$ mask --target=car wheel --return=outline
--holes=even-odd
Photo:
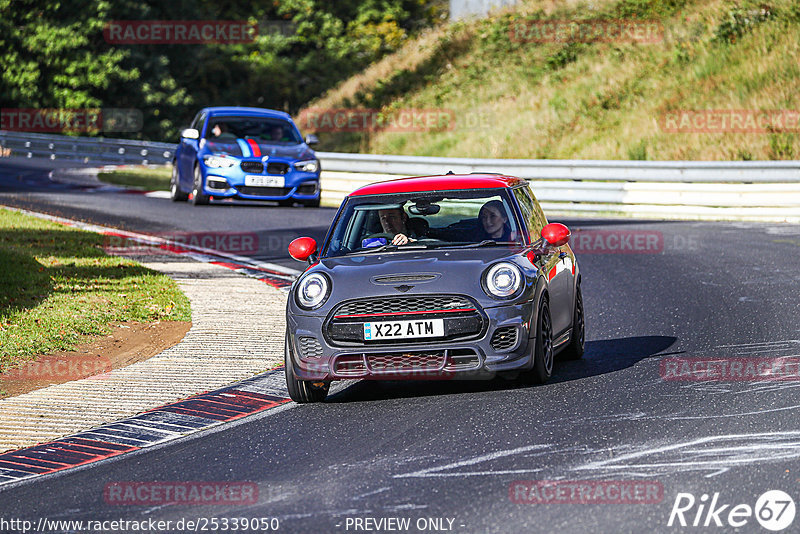
[[[192,205],[207,205],[209,202],[209,196],[202,194],[202,175],[199,166],[195,166],[194,173],[192,196]]]
[[[289,337],[287,332],[285,343],[285,377],[290,398],[297,403],[303,403],[322,402],[327,396],[331,382],[316,382],[300,380],[295,377],[290,352],[291,350]]]
[[[569,344],[562,353],[563,358],[569,360],[576,360],[583,357],[585,345],[585,325],[584,312],[580,282],[576,287],[575,306],[573,320],[573,325]]]
[[[543,294],[540,300],[535,341],[531,342],[533,353],[533,365],[532,369],[524,374],[526,381],[538,384],[546,382],[551,377],[553,366],[553,353],[552,326],[547,297]]]
[[[173,164],[170,182],[170,196],[171,200],[175,202],[188,200],[188,194],[180,190],[178,175],[177,166],[174,162]]]

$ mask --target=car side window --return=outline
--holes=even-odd
[[[529,234],[531,244],[540,238],[541,231],[547,223],[546,219],[542,210],[538,204],[527,186],[514,188],[513,192],[518,203]]]

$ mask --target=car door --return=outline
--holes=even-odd
[[[573,315],[572,298],[573,288],[572,258],[567,244],[562,247],[549,247],[542,258],[542,271],[548,280],[548,290],[550,301],[550,311],[554,334],[556,338],[571,326]],[[541,231],[547,223],[547,219],[529,187],[526,185],[513,190],[528,228],[531,243],[535,242],[541,238]]]
[[[191,190],[193,179],[194,166],[199,148],[199,140],[183,138],[183,136],[180,141],[178,161],[181,189],[185,191]],[[193,121],[190,127],[199,131],[202,139],[203,129],[207,113],[199,113]]]

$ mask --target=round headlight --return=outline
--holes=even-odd
[[[522,284],[523,276],[519,268],[515,264],[507,262],[501,262],[490,267],[486,273],[485,284],[487,290],[490,296],[505,298],[513,295],[518,291]]]
[[[330,284],[326,276],[320,273],[312,273],[301,280],[297,289],[296,295],[298,305],[305,309],[313,309],[322,305],[328,297]]]

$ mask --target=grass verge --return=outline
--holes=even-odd
[[[73,349],[80,343],[109,332],[112,324],[124,321],[189,321],[191,317],[189,301],[169,277],[146,268],[132,260],[107,255],[103,250],[104,236],[79,230],[0,208],[0,303],[0,373],[42,354]]]
[[[800,4],[795,0],[522,0],[483,19],[452,22],[429,32],[308,104],[309,110],[374,109],[389,117],[398,110],[429,110],[449,112],[453,120],[443,130],[376,128],[319,130],[320,150],[405,155],[497,158],[681,160],[792,160],[800,156],[800,136],[795,118],[800,107],[800,43]],[[534,25],[558,21],[587,22],[598,21],[656,21],[663,29],[653,43],[559,40],[537,42],[515,37]],[[666,117],[701,114],[708,110],[746,110],[755,116],[775,109],[793,117],[792,121],[773,120],[765,127],[750,132],[715,126],[706,131],[666,129]]]
[[[103,182],[116,185],[120,185],[149,191],[158,190],[168,191],[170,186],[171,168],[167,166],[152,167],[136,166],[131,166],[123,169],[110,171],[104,171],[98,174],[98,179]]]

